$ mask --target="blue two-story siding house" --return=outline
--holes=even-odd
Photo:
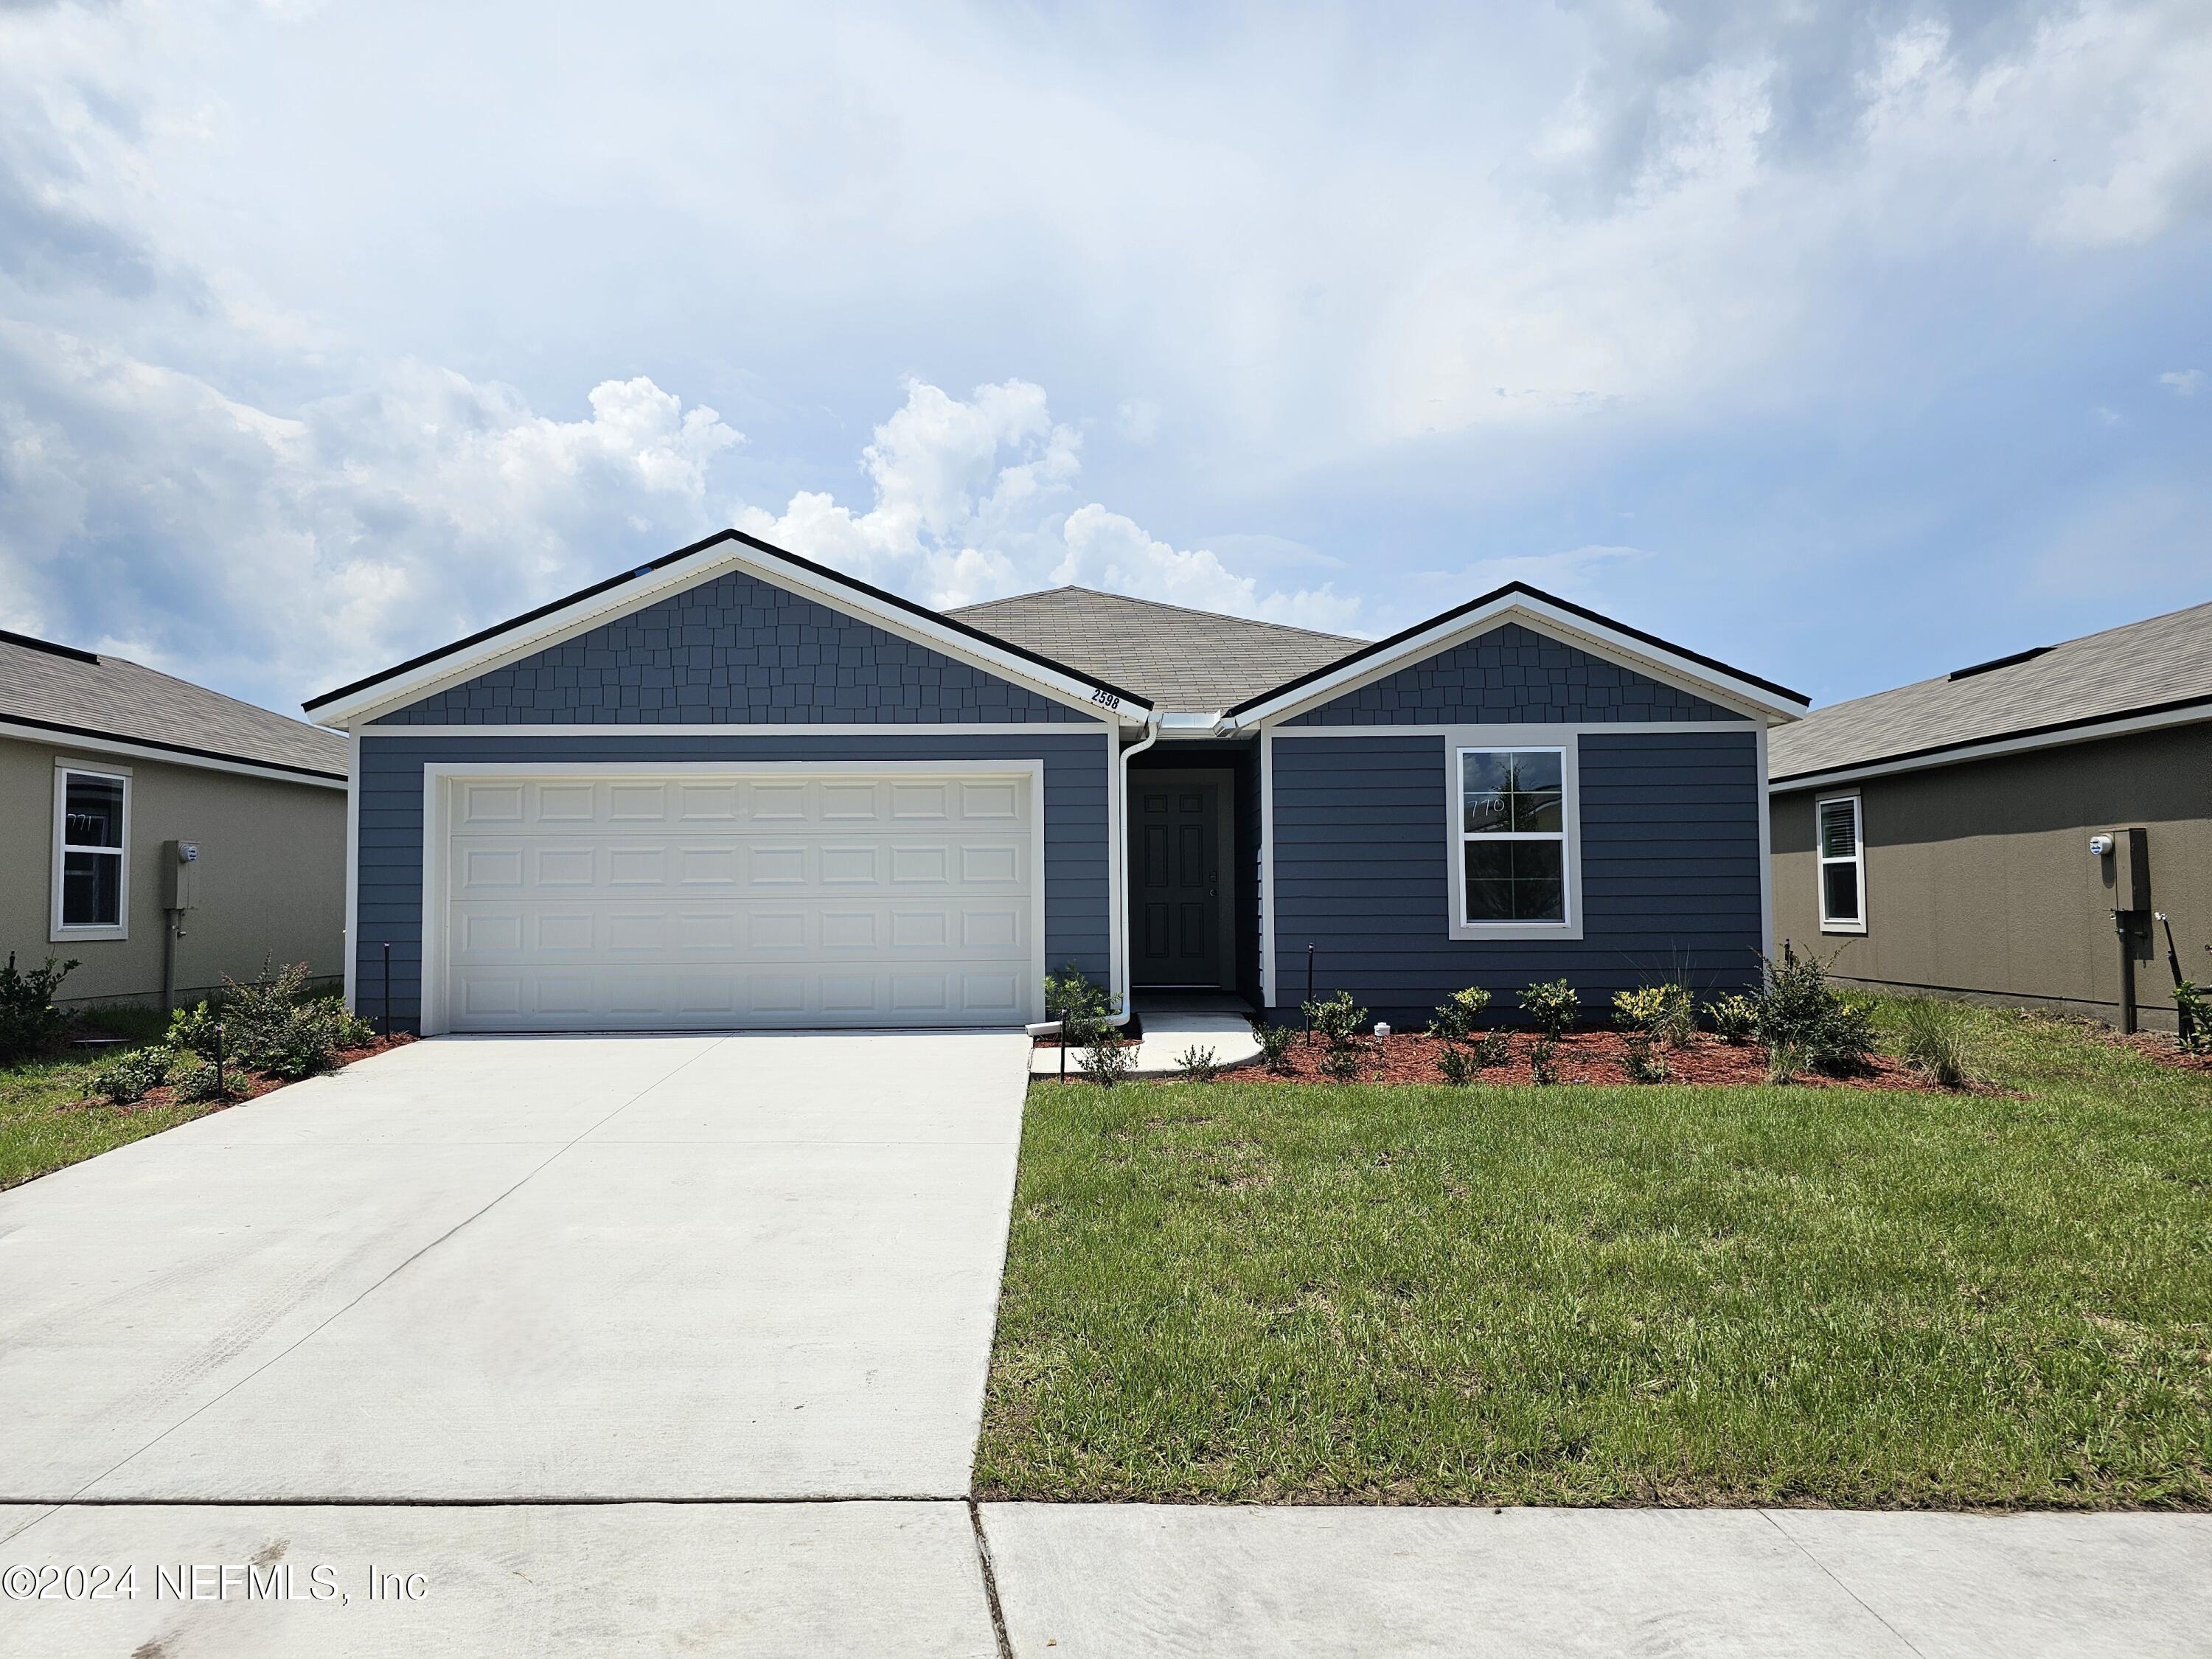
[[[1068,587],[938,614],[733,531],[313,700],[308,713],[350,738],[349,991],[356,1006],[422,1031],[1016,1024],[1041,1018],[1045,972],[1070,963],[1140,1004],[1147,991],[1214,990],[1288,1019],[1309,991],[1347,990],[1382,1018],[1414,1021],[1454,988],[1566,976],[1595,1008],[1616,989],[1667,975],[1709,989],[1753,982],[1766,939],[1765,731],[1803,711],[1800,695],[1516,583],[1374,644]]]

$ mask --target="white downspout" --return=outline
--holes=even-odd
[[[1130,904],[1127,848],[1128,799],[1128,763],[1133,757],[1152,746],[1159,739],[1163,718],[1157,711],[1146,718],[1146,735],[1140,741],[1120,751],[1118,763],[1121,768],[1117,822],[1113,838],[1113,855],[1118,861],[1119,878],[1112,884],[1117,900],[1112,922],[1120,942],[1121,985],[1109,988],[1120,1000],[1120,1010],[1109,1023],[1118,1027],[1125,1024],[1132,1015],[1133,967],[1127,920]]]

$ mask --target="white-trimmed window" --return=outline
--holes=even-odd
[[[55,775],[52,863],[52,940],[120,939],[128,938],[129,822],[131,776],[128,769],[94,768],[80,763],[57,762]]]
[[[1861,797],[1854,793],[1820,799],[1816,803],[1816,843],[1820,925],[1823,932],[1863,933],[1867,931]]]
[[[1451,744],[1453,938],[1579,938],[1577,792],[1572,746],[1484,735]]]

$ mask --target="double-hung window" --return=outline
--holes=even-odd
[[[1820,926],[1825,933],[1866,933],[1864,866],[1860,798],[1854,794],[1820,799],[1816,804],[1817,856]]]
[[[1573,756],[1570,747],[1532,744],[1454,744],[1454,804],[1453,937],[1577,937],[1579,933]]]
[[[58,763],[56,769],[53,856],[53,939],[127,938],[129,774]]]

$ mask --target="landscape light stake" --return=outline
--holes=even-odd
[[[391,969],[392,945],[388,940],[382,943],[382,1036],[388,1040],[391,1034]]]
[[[1311,1012],[1315,998],[1315,978],[1316,945],[1310,941],[1308,951],[1305,1003],[1305,1042],[1310,1046],[1313,1031]]]
[[[223,1078],[224,1057],[222,1022],[216,1020],[215,1026],[215,1059],[216,1097],[219,1101],[226,1093]]]

